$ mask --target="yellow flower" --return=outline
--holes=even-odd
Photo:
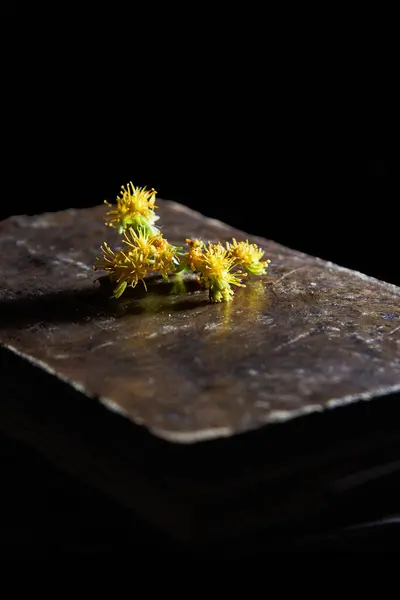
[[[199,270],[198,266],[202,264],[203,260],[203,253],[202,249],[205,243],[200,240],[196,240],[186,239],[186,243],[188,244],[190,248],[186,256],[186,261],[190,266],[193,271],[197,271]]]
[[[135,187],[131,182],[125,186],[121,186],[121,195],[116,198],[116,206],[106,201],[104,202],[113,209],[106,213],[106,225],[118,228],[120,233],[127,228],[132,227],[136,230],[140,227],[154,235],[159,231],[153,224],[160,218],[154,213],[156,193],[154,189],[148,190],[144,187]]]
[[[210,300],[214,302],[231,301],[234,293],[231,286],[246,287],[242,282],[242,278],[249,274],[256,275],[264,275],[271,260],[261,260],[265,252],[255,244],[251,244],[248,240],[239,242],[234,238],[224,246],[220,243],[206,243],[197,239],[185,239],[190,249],[185,253],[180,252],[181,248],[170,244],[154,224],[159,218],[155,213],[156,190],[136,187],[131,182],[122,188],[115,205],[105,202],[111,209],[107,213],[105,221],[107,225],[117,228],[123,236],[122,243],[125,247],[115,253],[106,242],[101,246],[102,256],[98,258],[94,269],[107,271],[111,280],[116,284],[113,293],[114,297],[120,297],[128,286],[135,287],[141,280],[146,288],[145,277],[150,273],[160,273],[163,278],[168,280],[168,275],[173,274],[178,278],[181,288],[183,280],[179,275],[190,269],[195,272],[204,286],[209,289]]]
[[[153,261],[152,270],[161,274],[166,279],[168,279],[168,274],[175,271],[179,263],[178,255],[179,253],[179,249],[171,244],[160,234],[154,238],[153,245]]]
[[[158,272],[166,279],[168,279],[168,273],[175,272],[176,268],[179,264],[178,253],[179,249],[168,242],[161,233],[148,237],[143,231],[135,232],[131,227],[125,234],[124,242],[129,246],[130,251],[138,249],[139,255],[141,261],[147,262],[149,269],[153,272]]]
[[[179,248],[172,245],[159,233],[150,237],[140,229],[137,233],[132,227],[124,231],[124,238],[122,242],[126,244],[126,250],[121,250],[115,253],[105,242],[101,249],[103,253],[102,258],[97,259],[97,263],[94,267],[95,270],[106,270],[117,286],[114,290],[114,297],[120,297],[128,285],[135,287],[139,281],[142,281],[146,289],[145,277],[148,272],[159,272],[167,280],[169,273],[174,272],[179,262],[177,257]]]
[[[141,261],[146,261],[153,256],[155,249],[154,245],[155,241],[161,234],[157,234],[149,237],[140,227],[136,232],[132,227],[124,231],[124,238],[122,242],[128,245],[128,254],[131,252],[138,252]]]
[[[209,243],[209,245],[201,247],[201,255],[197,252],[196,259],[196,266],[195,270],[200,272],[206,286],[209,290],[210,300],[214,302],[228,301],[232,300],[233,292],[231,285],[246,287],[241,282],[241,277],[247,275],[241,272],[231,273],[231,271],[236,265],[234,259],[229,256],[228,252],[220,243],[216,244]]]
[[[227,242],[226,246],[229,256],[235,261],[235,265],[242,266],[249,274],[256,275],[261,275],[266,273],[266,269],[271,261],[268,259],[264,261],[260,261],[260,260],[264,254],[264,250],[260,249],[256,244],[251,244],[247,241],[237,242],[234,237],[231,242]]]
[[[139,248],[134,247],[127,253],[120,251],[115,253],[105,242],[101,249],[103,253],[103,257],[97,260],[97,265],[92,266],[94,270],[104,270],[108,272],[111,279],[116,285],[113,291],[113,297],[117,298],[121,296],[128,285],[133,288],[137,285],[139,281],[142,281],[146,289],[146,284],[144,280],[149,268],[147,263]]]

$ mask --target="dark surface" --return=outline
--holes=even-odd
[[[170,558],[184,560],[191,556],[188,546],[183,550],[139,520],[112,500],[97,493],[87,485],[78,481],[53,465],[30,447],[16,442],[7,437],[0,436],[0,463],[2,483],[0,529],[1,527],[0,555],[4,559],[58,559],[66,555],[121,557],[135,556],[135,560],[159,560],[165,563]],[[390,518],[373,521],[360,522],[356,527],[331,528],[326,531],[301,536],[292,540],[279,538],[272,541],[266,549],[272,550],[309,551],[373,551],[397,549],[400,524],[400,516],[394,513]],[[258,553],[253,544],[233,553],[243,563],[245,556],[250,559],[249,566],[254,565],[253,560]],[[390,508],[400,501],[400,491],[394,486],[383,485],[380,490],[391,497]],[[198,557],[222,560],[233,555],[228,552],[214,554],[212,547]]]
[[[165,535],[146,519],[141,519],[113,498],[94,489],[92,473],[88,473],[80,481],[53,464],[59,461],[54,443],[48,461],[29,444],[16,443],[7,436],[0,438],[0,463],[2,482],[0,555],[9,558],[57,558],[65,554],[138,556],[142,560],[165,560],[171,557],[183,559],[193,556],[215,560],[253,558],[267,551],[361,551],[398,550],[400,523],[397,513],[400,500],[399,469],[365,485],[357,486],[347,494],[334,494],[333,485],[320,486],[317,496],[324,498],[330,509],[321,512],[321,507],[311,503],[311,512],[304,509],[298,474],[306,475],[303,469],[292,475],[292,482],[278,491],[279,480],[264,491],[259,482],[254,485],[254,466],[249,463],[252,453],[249,447],[240,447],[240,453],[230,446],[229,457],[239,472],[249,471],[247,511],[239,511],[241,499],[230,493],[221,508],[207,497],[203,480],[203,492],[195,514],[199,528],[193,528],[190,546],[179,536]],[[219,544],[200,543],[205,538],[198,533],[205,525],[203,518],[206,510],[226,526],[230,518],[240,515],[252,524],[254,508],[257,504],[255,490],[263,499],[264,519],[257,527],[247,525],[248,532],[238,540],[226,534]],[[203,470],[208,470],[208,486],[211,490],[210,477],[215,477],[211,455],[218,454],[222,448],[214,444],[202,454]],[[268,523],[271,510],[277,498],[284,501],[283,522]],[[302,518],[296,520],[287,510],[288,494],[302,507]],[[186,471],[186,491],[193,485],[198,465],[195,460]],[[130,476],[134,481],[133,487],[125,486],[125,493],[140,494],[142,489],[135,484],[135,466],[130,463]],[[109,487],[115,481],[109,474],[113,464],[110,456],[103,468]],[[159,497],[165,503],[165,478],[159,472]],[[108,435],[116,446],[114,423],[108,422]],[[258,440],[253,440],[252,449],[265,450]],[[187,505],[195,506],[187,493],[183,497]],[[313,498],[311,487],[315,482],[308,480],[309,498]],[[270,469],[271,460],[265,460],[264,473]],[[97,464],[97,471],[105,457],[100,453]],[[374,460],[383,460],[380,447]],[[360,444],[356,438],[353,442],[353,452]],[[159,453],[158,458],[163,469],[166,464]],[[224,477],[220,471],[217,478],[224,485]],[[121,470],[122,458],[120,454],[117,468]],[[287,440],[287,432],[281,431],[282,437]],[[75,446],[79,434],[75,428]],[[152,497],[148,494],[148,503],[152,505]],[[103,445],[109,449],[110,439]],[[332,474],[329,468],[327,482]],[[80,471],[75,463],[74,472]],[[354,458],[349,468],[354,468]],[[283,448],[275,446],[279,453]],[[391,517],[385,521],[384,515]]]
[[[16,217],[1,223],[1,253],[8,258],[2,270],[0,342],[61,378],[162,438],[177,442],[185,442],[230,435],[339,405],[392,392],[400,388],[400,289],[282,247],[270,241],[257,239],[272,261],[268,276],[247,279],[247,287],[238,290],[231,304],[209,305],[205,291],[195,291],[182,295],[171,294],[171,285],[155,281],[146,295],[141,286],[118,301],[108,302],[109,290],[101,290],[92,266],[104,239],[112,240],[115,233],[103,226],[104,206],[93,209],[55,213],[30,218]],[[186,236],[214,240],[245,236],[221,223],[207,219],[175,203],[162,203],[160,213],[165,235],[174,243],[182,243]],[[196,283],[190,280],[189,289],[196,290]]]
[[[117,301],[108,301],[108,292],[91,269],[101,242],[115,234],[102,225],[103,206],[94,209],[49,214],[31,218],[15,217],[0,224],[0,246],[5,260],[1,288],[1,368],[2,396],[0,425],[3,433],[39,450],[51,463],[112,499],[119,506],[181,543],[207,544],[210,539],[245,553],[242,538],[267,529],[272,541],[327,527],[329,519],[339,526],[357,519],[371,519],[389,507],[380,498],[360,512],[359,499],[378,482],[393,480],[400,455],[398,390],[400,383],[400,289],[282,247],[270,241],[257,239],[272,260],[269,276],[248,280],[248,287],[238,291],[230,305],[208,305],[207,294],[189,282],[190,294],[176,296],[168,285],[153,281],[146,296],[140,289]],[[220,223],[202,217],[174,203],[158,202],[165,235],[176,244],[189,235],[213,240],[244,236]],[[388,475],[379,468],[392,464]],[[361,469],[369,475],[356,479]]]

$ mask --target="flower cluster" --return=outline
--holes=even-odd
[[[121,195],[116,198],[117,203],[115,207],[107,201],[104,203],[113,209],[106,214],[106,225],[118,228],[121,234],[126,228],[132,228],[137,232],[139,228],[144,232],[153,235],[159,231],[153,224],[160,218],[155,213],[155,207],[156,190],[136,187],[131,182],[125,186],[121,186]]]
[[[186,241],[189,246],[189,250],[187,254],[187,261],[191,269],[195,272],[199,274],[200,280],[209,291],[209,297],[211,302],[231,301],[233,294],[232,284],[239,287],[245,287],[241,280],[246,274],[240,271],[233,273],[231,271],[235,266],[235,260],[220,243],[216,244],[209,243],[205,244],[199,240],[193,240],[187,239]]]
[[[237,242],[235,238],[225,244],[206,242],[195,239],[186,239],[187,252],[181,252],[182,248],[170,244],[154,223],[160,218],[155,214],[155,205],[156,191],[136,187],[131,183],[121,188],[121,195],[117,197],[116,206],[106,202],[111,208],[106,215],[105,224],[118,229],[122,237],[123,248],[114,252],[106,242],[101,247],[102,257],[97,259],[94,269],[107,271],[114,286],[113,297],[117,298],[121,296],[128,286],[134,287],[141,281],[147,291],[145,277],[152,273],[159,273],[166,281],[170,275],[178,275],[190,270],[196,273],[202,286],[209,290],[210,302],[231,302],[234,293],[232,286],[245,287],[241,280],[248,275],[265,275],[270,259],[261,260],[265,251],[247,241]]]
[[[237,242],[234,237],[231,242],[227,242],[226,246],[229,257],[233,259],[235,266],[240,266],[244,268],[246,272],[252,275],[262,275],[266,274],[266,269],[271,261],[268,259],[261,261],[261,259],[265,252],[255,244],[251,244],[247,241]]]
[[[168,281],[168,274],[175,271],[179,263],[179,248],[169,244],[160,232],[154,235],[150,235],[140,228],[136,232],[132,226],[123,232],[122,242],[127,246],[115,253],[105,242],[101,248],[103,256],[97,260],[97,264],[92,267],[96,270],[107,270],[115,286],[112,297],[120,297],[128,286],[135,287],[141,280],[146,288],[145,277],[151,273],[159,273]]]
[[[266,269],[271,261],[269,259],[261,261],[264,251],[247,241],[237,242],[234,237],[231,242],[227,242],[225,247],[220,243],[214,244],[210,243],[206,244],[200,240],[187,239],[186,242],[189,246],[189,250],[184,258],[192,270],[200,275],[200,279],[209,290],[210,300],[214,302],[231,301],[234,292],[231,286],[245,287],[241,280],[248,274],[255,275],[262,275],[266,273]],[[232,271],[238,267],[244,270]]]

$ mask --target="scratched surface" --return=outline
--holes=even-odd
[[[156,436],[176,442],[189,442],[234,434],[308,413],[378,396],[400,389],[400,289],[265,240],[240,232],[172,202],[159,201],[164,233],[172,243],[182,244],[188,235],[211,241],[248,238],[262,246],[272,261],[268,276],[248,279],[246,288],[237,290],[231,304],[210,305],[194,280],[187,280],[187,293],[178,295],[172,284],[150,281],[147,295],[141,288],[110,302],[107,288],[91,268],[103,240],[115,243],[115,232],[103,226],[104,206],[83,210],[73,210],[30,217],[16,216],[0,223],[0,245],[2,260],[2,275],[0,285],[0,343],[56,376],[64,379],[89,396],[150,430]]]

